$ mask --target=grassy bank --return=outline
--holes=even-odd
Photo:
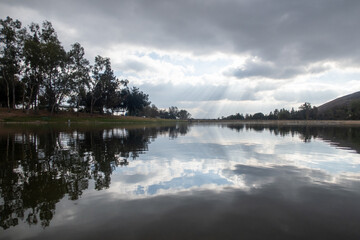
[[[6,108],[0,108],[0,122],[7,123],[66,123],[77,124],[90,123],[102,124],[110,123],[125,124],[129,125],[134,124],[138,125],[145,124],[170,124],[175,123],[180,120],[159,119],[153,118],[134,117],[126,116],[118,116],[95,114],[91,115],[87,113],[59,112],[52,115],[47,111],[31,111],[27,113],[22,110],[9,110]],[[192,120],[193,123],[209,123],[232,124],[263,125],[295,126],[302,126],[306,125],[311,126],[360,126],[360,120],[283,120],[221,120],[199,119],[197,120]]]
[[[27,113],[21,110],[10,110],[2,108],[0,111],[0,122],[9,123],[72,123],[70,124],[77,123],[125,123],[123,124],[134,123],[142,124],[149,123],[168,123],[175,122],[175,120],[163,119],[147,118],[141,117],[119,116],[106,115],[96,114],[91,115],[87,113],[82,113],[62,112],[51,114],[47,111],[31,111]]]

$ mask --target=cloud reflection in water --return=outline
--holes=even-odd
[[[217,125],[170,126],[168,127],[76,130],[26,131],[12,135],[8,134],[0,138],[3,155],[0,156],[1,170],[1,225],[3,229],[0,239],[62,239],[67,238],[92,239],[107,238],[142,239],[146,238],[155,239],[167,238],[174,239],[237,239],[242,238],[261,239],[273,236],[279,239],[299,238],[336,239],[359,239],[360,233],[357,224],[360,220],[360,210],[359,137],[359,129],[323,128],[289,127],[284,129],[274,128]],[[47,231],[34,227],[40,225]]]
[[[318,138],[314,138],[309,142],[304,143],[304,137],[298,132],[292,135],[279,136],[268,130],[262,131],[243,130],[238,132],[222,126],[213,125],[205,127],[193,127],[187,135],[168,141],[166,136],[160,136],[149,147],[149,151],[135,160],[126,168],[118,169],[113,177],[114,183],[109,190],[127,197],[131,196],[164,194],[193,189],[231,187],[245,189],[258,188],[265,184],[273,182],[274,178],[287,174],[295,179],[300,173],[307,174],[312,171],[311,176],[306,176],[316,182],[330,182],[335,183],[342,180],[345,175],[358,176],[360,171],[360,160],[359,155],[350,150],[335,148],[330,144]],[[123,184],[123,178],[139,179],[136,181],[127,181]],[[256,177],[256,181],[248,181]],[[141,175],[141,179],[136,177]]]

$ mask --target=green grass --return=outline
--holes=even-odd
[[[66,131],[74,129],[81,130],[85,130],[104,129],[117,127],[132,128],[152,127],[167,126],[173,126],[179,123],[187,123],[187,121],[172,120],[135,117],[124,117],[102,116],[60,116],[62,115],[54,116],[37,116],[32,115],[28,116],[17,116],[5,117],[0,125],[0,134],[6,134],[9,132],[25,130],[28,131],[48,131],[48,129]],[[70,125],[68,121],[68,120],[70,120]]]
[[[37,123],[41,122],[46,123],[68,123],[69,119],[71,123],[98,123],[96,122],[103,123],[155,123],[172,122],[176,122],[176,120],[160,119],[145,118],[135,117],[119,117],[107,116],[109,117],[103,116],[86,117],[80,116],[82,117],[70,116],[13,116],[11,117],[7,117],[3,118],[3,122],[9,123],[13,122],[20,123]]]

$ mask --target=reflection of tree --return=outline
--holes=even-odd
[[[185,135],[188,131],[188,125],[186,124],[181,124],[171,127],[170,126],[168,131],[169,133],[169,137],[172,139],[177,138],[179,134],[181,135]]]
[[[230,124],[228,125],[227,126],[227,127],[238,132],[242,132],[245,126],[244,124]]]
[[[127,166],[130,159],[135,159],[141,154],[148,150],[148,144],[160,134],[166,134],[173,138],[188,131],[188,126],[173,126],[171,127],[137,128],[131,129],[106,129],[87,131],[73,131],[63,132],[52,129],[45,131],[31,131],[25,130],[19,134],[10,134],[0,137],[0,145],[2,149],[0,157],[0,226],[4,229],[17,225],[21,219],[30,225],[40,223],[44,227],[48,226],[55,213],[56,203],[67,195],[70,200],[80,199],[83,191],[89,187],[89,181],[93,179],[96,191],[110,187],[112,172],[119,166]]]
[[[360,153],[360,128],[352,127],[342,127],[334,126],[328,127],[306,126],[282,126],[262,125],[228,124],[227,127],[238,132],[242,131],[244,128],[253,130],[261,132],[267,129],[271,133],[277,136],[286,136],[290,135],[292,136],[297,135],[305,142],[310,142],[314,138],[320,138],[329,141],[333,144],[341,147],[345,147],[350,148]]]
[[[63,198],[66,192],[66,186],[61,178],[57,179],[55,174],[51,172],[46,172],[36,176],[31,176],[24,184],[21,192],[21,196],[23,203],[22,209],[30,209],[30,214],[29,212],[26,221],[30,224],[37,224],[38,220],[38,215],[41,223],[44,227],[48,226],[55,212],[55,204],[62,198]]]

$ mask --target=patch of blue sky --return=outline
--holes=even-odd
[[[145,190],[143,186],[138,185],[136,190],[133,192],[137,195],[144,195],[145,194]]]
[[[162,183],[151,185],[148,187],[148,191],[147,191],[149,195],[154,195],[160,190],[183,190],[188,189],[194,187],[200,187],[204,185],[211,184],[220,185],[218,186],[227,185],[231,185],[232,183],[225,178],[222,177],[217,174],[213,173],[212,173],[193,172],[193,175],[189,176],[185,176],[174,178],[168,181]]]
[[[148,54],[147,54],[150,58],[156,60],[160,60],[169,61],[170,59],[171,58],[167,55],[164,55],[162,56],[156,53],[157,52],[152,52]],[[142,55],[138,54],[140,55],[136,55],[140,57],[141,57],[145,55],[146,54]]]

